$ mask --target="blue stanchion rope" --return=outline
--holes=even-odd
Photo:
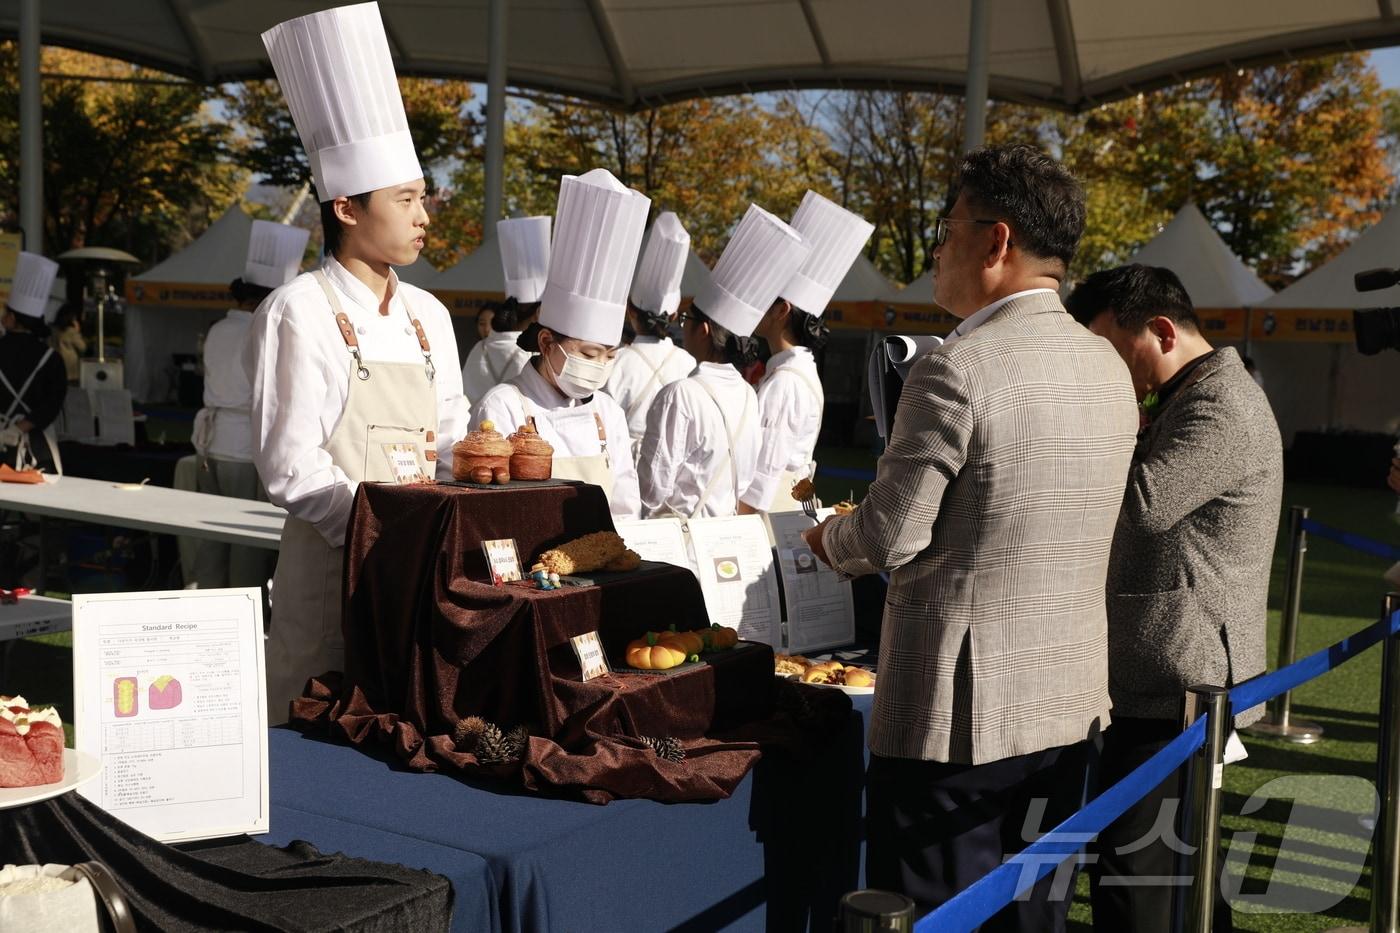
[[[1334,528],[1310,519],[1303,519],[1302,529],[1309,533],[1359,551],[1387,560],[1400,561],[1400,547]]]
[[[981,925],[1087,844],[1092,839],[1181,766],[1204,742],[1206,719],[1197,720],[1157,754],[1046,835],[918,921],[914,933],[969,930]],[[1229,692],[1233,711],[1241,711],[1264,702],[1339,666],[1388,636],[1400,633],[1400,611],[1283,669],[1241,684]]]

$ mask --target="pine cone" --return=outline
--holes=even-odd
[[[677,739],[670,737],[644,737],[640,739],[660,757],[668,761],[679,762],[685,758],[685,750]]]
[[[458,721],[453,731],[454,748],[458,751],[471,752],[488,724],[480,717],[472,716]]]
[[[486,764],[492,764],[501,763],[510,760],[509,750],[506,745],[506,740],[498,726],[492,723],[486,722],[483,729],[478,738],[474,753],[479,763]]]
[[[523,725],[518,725],[505,736],[503,741],[506,754],[508,760],[516,760],[521,758],[528,745],[530,731]]]

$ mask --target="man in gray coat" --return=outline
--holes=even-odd
[[[1184,691],[1193,684],[1232,686],[1264,671],[1267,592],[1282,489],[1282,458],[1280,432],[1266,398],[1232,348],[1213,349],[1202,335],[1191,301],[1177,277],[1168,269],[1129,265],[1091,275],[1066,302],[1073,317],[1113,343],[1131,371],[1143,422],[1114,539],[1108,575],[1109,669],[1114,724],[1105,732],[1099,784],[1102,790],[1122,779],[1181,732]],[[1162,829],[1172,827],[1180,792],[1176,777],[1169,779],[1099,836],[1090,869],[1096,931],[1167,931],[1170,927],[1172,887],[1142,883],[1144,878],[1174,876],[1173,850]],[[1216,932],[1231,929],[1229,906],[1220,904],[1216,911]],[[1264,707],[1235,712],[1237,726],[1258,720]]]
[[[1057,294],[1084,226],[1084,192],[1059,163],[1029,146],[977,150],[965,158],[950,214],[937,222],[935,301],[963,320],[953,338],[915,363],[900,397],[891,437],[867,496],[853,514],[830,519],[805,537],[820,558],[846,575],[890,571],[870,740],[867,801],[867,877],[869,886],[903,891],[927,913],[1080,808],[1093,738],[1109,721],[1106,615],[1103,592],[1109,552],[1138,422],[1128,370],[1107,342],[1084,331],[1065,313]],[[981,929],[1030,931],[1063,929],[1073,884],[1052,874]]]

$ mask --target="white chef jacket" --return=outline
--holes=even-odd
[[[211,327],[205,339],[203,353],[204,379],[203,403],[205,408],[212,411],[212,429],[206,455],[216,459],[244,462],[252,462],[251,421],[252,390],[244,365],[244,351],[253,317],[252,312],[231,308],[226,316]]]
[[[696,360],[686,350],[675,346],[671,339],[638,335],[632,344],[619,349],[613,371],[603,390],[617,401],[627,415],[629,430],[634,443],[639,446],[646,430],[647,413],[657,393],[666,385],[687,377],[696,368]]]
[[[252,456],[271,501],[317,529],[333,547],[342,545],[356,487],[323,449],[341,416],[347,399],[352,360],[322,288],[311,273],[305,273],[273,292],[255,312],[245,351],[245,366],[252,386]],[[381,316],[374,292],[329,255],[322,267],[355,331],[365,362],[424,363],[409,315],[420,320],[429,342],[435,369],[437,478],[451,480],[452,444],[466,434],[469,410],[463,397],[455,337],[447,309],[432,294],[402,281],[391,270],[389,314]]]
[[[612,516],[633,520],[641,516],[637,472],[632,459],[625,413],[610,396],[599,391],[585,400],[568,399],[552,386],[530,363],[512,380],[487,392],[473,407],[471,426],[475,431],[485,419],[494,422],[496,430],[505,435],[513,433],[525,423],[525,412],[521,397],[528,399],[539,435],[553,446],[555,458],[598,456],[600,447],[596,422],[590,415],[596,413],[601,416],[607,437],[607,458],[613,474],[613,489],[609,500]]]
[[[714,478],[707,501],[697,517],[728,516],[737,513],[734,476],[729,470],[737,469],[737,488],[741,493],[752,484],[760,445],[759,413],[755,392],[734,367],[726,363],[701,363],[691,376],[663,388],[652,405],[639,459],[642,506],[647,517],[677,513],[688,518],[695,511],[706,488]],[[729,443],[724,418],[728,417],[737,445],[731,462],[726,465]],[[703,380],[723,408],[724,415],[698,381]]]
[[[472,402],[478,401],[492,388],[517,376],[531,358],[531,354],[517,346],[518,331],[497,332],[493,331],[471,348],[462,370],[463,391],[467,399]]]
[[[825,398],[813,393],[813,386],[820,390],[821,384],[814,356],[808,347],[797,347],[775,354],[769,361],[764,379],[757,392],[761,421],[761,445],[753,481],[741,497],[749,506],[761,511],[769,507],[784,471],[806,477],[811,465],[821,426]]]

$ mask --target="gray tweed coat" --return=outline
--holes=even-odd
[[[1224,348],[1198,366],[1140,435],[1115,533],[1107,582],[1111,694],[1114,716],[1178,719],[1185,689],[1194,683],[1232,686],[1265,670],[1266,600],[1282,490],[1282,455],[1279,429],[1265,395],[1249,376],[1234,348]],[[1237,712],[1237,726],[1258,720],[1264,708]]]
[[[1109,712],[1105,586],[1109,553],[1137,430],[1137,409],[1126,367],[1108,343],[1069,318],[1053,291],[1015,298],[966,337],[933,350],[914,364],[901,396],[891,437],[866,497],[854,513],[831,520],[822,537],[833,566],[847,575],[892,570],[883,621],[870,745],[878,755],[976,765],[1085,740],[1107,725]]]

